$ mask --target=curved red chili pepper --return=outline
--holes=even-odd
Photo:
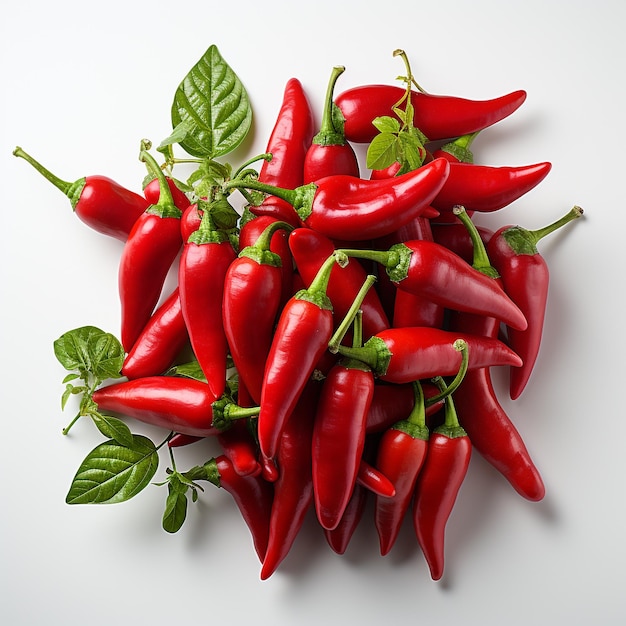
[[[241,187],[260,191],[282,198],[294,206],[303,224],[335,240],[357,241],[380,237],[396,230],[416,217],[431,209],[431,201],[440,190],[448,174],[449,164],[445,159],[438,159],[403,175],[383,180],[366,180],[346,175],[329,176],[295,189],[287,189],[269,186],[254,180],[231,180],[223,186],[227,189]]]
[[[333,102],[334,87],[338,78],[346,69],[342,66],[335,66],[332,71],[327,90],[325,104],[319,132],[313,138],[312,143],[307,152],[304,163],[304,185],[330,175],[344,174],[358,177],[360,175],[358,159],[352,146],[346,141],[343,129],[344,119],[340,110]]]
[[[464,163],[450,163],[450,173],[443,186],[430,204],[443,213],[451,211],[455,205],[463,205],[467,211],[492,212],[504,208],[537,186],[551,170],[551,162],[543,162],[535,164],[520,166],[492,166]]]
[[[335,246],[329,238],[318,232],[308,228],[300,228],[294,230],[290,233],[288,242],[298,271],[306,286],[310,285],[319,270],[324,263],[336,250]],[[327,288],[327,294],[333,304],[333,309],[336,317],[340,321],[346,315],[353,303],[366,278],[367,274],[361,265],[357,263],[350,263],[345,267],[333,266]],[[388,319],[378,296],[374,290],[369,290],[361,304],[363,329],[363,335],[367,338],[390,326]]]
[[[53,174],[20,147],[16,147],[13,152],[14,156],[22,158],[32,165],[35,169],[67,196],[70,200],[73,211],[80,220],[95,231],[125,242],[136,221],[149,208],[149,202],[142,196],[124,187],[107,177],[99,175],[86,176],[73,183],[62,180]]]
[[[520,90],[495,98],[486,100],[474,100],[452,96],[427,94],[413,90],[411,94],[411,102],[414,109],[413,125],[421,131],[430,141],[434,141],[456,137],[481,130],[507,117],[519,108],[526,98],[526,91]],[[357,143],[370,143],[378,132],[371,122],[376,118],[382,116],[393,116],[393,107],[405,93],[406,89],[397,85],[361,85],[347,90],[335,97],[335,102],[345,117],[344,131],[348,140]]]
[[[277,452],[278,477],[274,483],[274,495],[271,514],[268,545],[260,575],[262,580],[269,578],[288,554],[313,502],[313,488],[311,464],[312,460],[312,435],[320,384],[320,381],[310,380],[305,388],[282,433]]]
[[[299,292],[288,301],[280,315],[267,360],[264,374],[258,423],[258,438],[262,455],[272,460],[276,454],[278,443],[287,419],[294,409],[300,395],[321,357],[327,349],[328,344],[333,332],[333,321],[332,304],[325,292],[334,259],[332,258],[321,268],[317,278],[313,281],[308,289]]]
[[[245,245],[227,270],[224,283],[222,314],[223,327],[233,361],[241,381],[255,402],[260,403],[266,362],[271,348],[276,320],[279,313],[282,297],[282,263],[280,257],[271,250],[271,243],[274,239],[274,234],[284,233],[284,227],[288,225],[268,217],[269,225],[253,245]],[[252,221],[265,220],[265,216]]]
[[[121,342],[126,352],[130,351],[149,320],[159,299],[168,273],[182,246],[180,223],[181,211],[174,204],[165,178],[155,161],[147,152],[143,151],[142,158],[158,171],[161,188],[160,198],[158,203],[149,207],[137,220],[124,246],[120,261],[118,282],[121,308]]]
[[[160,427],[187,435],[203,437],[216,435],[219,431],[212,423],[212,404],[217,399],[206,383],[189,378],[166,376],[150,376],[116,383],[97,389],[91,397],[101,411],[118,413]]]
[[[121,374],[129,379],[162,374],[172,365],[188,341],[188,335],[181,308],[178,287],[176,287],[164,302],[155,311],[125,358]]]
[[[383,473],[380,469],[372,465],[364,459],[362,457],[359,462],[356,479],[356,483],[366,488],[378,497],[387,499],[392,498],[396,495],[396,491],[395,486],[388,476]]]
[[[347,255],[359,258],[371,259],[384,266],[391,279],[399,288],[429,299],[447,308],[496,317],[512,327],[524,329],[527,325],[524,315],[514,302],[489,278],[442,245],[426,240],[414,240],[394,245],[388,251],[364,250],[340,250]]]
[[[503,365],[519,366],[522,360],[506,345],[501,341],[488,337],[428,327],[389,328],[371,338],[361,347],[339,346],[338,353],[360,360],[370,366],[374,372],[381,380],[393,383],[411,383],[416,380],[454,375],[458,372],[462,357],[455,344],[457,339],[465,340],[469,348],[469,369]]]
[[[427,453],[429,431],[426,425],[426,413],[423,393],[420,385],[418,381],[414,385],[415,403],[407,418],[397,422],[384,432],[378,447],[376,466],[394,483],[396,494],[391,498],[376,497],[375,512],[375,524],[379,538],[381,555],[388,554],[396,540],[413,495],[417,479]]]
[[[455,405],[473,445],[483,457],[506,477],[519,494],[530,500],[539,500],[543,498],[545,490],[542,479],[529,454],[519,433],[498,401],[493,385],[489,368],[481,368],[468,373],[454,395]],[[463,210],[455,210],[472,240],[474,246],[473,265],[491,277],[495,284],[502,288],[501,279],[493,266],[477,229]],[[451,316],[450,325],[456,331],[475,333],[495,339],[499,336],[500,326],[499,321],[493,318],[458,313]]]
[[[250,531],[256,553],[262,563],[265,556],[268,542],[270,519],[273,496],[273,487],[259,475],[242,476],[236,472],[231,461],[223,454],[209,461],[195,472],[186,473],[192,480],[205,479],[224,489],[231,495],[241,514],[243,519]]]
[[[374,389],[374,376],[370,368],[358,361],[347,359],[333,367],[323,383],[313,430],[312,455],[313,490],[317,518],[323,528],[332,530],[339,524],[354,488],[364,448],[366,420]]]
[[[193,351],[212,391],[217,398],[224,393],[226,382],[228,346],[222,319],[222,307],[225,277],[230,265],[236,259],[236,254],[226,234],[201,225],[184,245],[179,264],[178,278],[181,307]],[[206,220],[210,219],[205,212]]]
[[[416,485],[413,509],[413,522],[418,542],[427,561],[432,579],[439,580],[443,575],[444,561],[445,529],[468,469],[472,448],[470,439],[461,428],[451,431],[444,428],[436,429],[429,438],[428,451]]]
[[[514,302],[520,307],[528,321],[527,330],[508,328],[507,339],[510,346],[519,354],[523,361],[523,365],[510,373],[510,395],[512,399],[519,398],[530,377],[537,358],[542,337],[549,283],[549,271],[545,261],[536,248],[536,244],[541,238],[582,215],[584,210],[576,206],[559,220],[544,228],[534,231],[529,231],[518,226],[506,226],[499,229],[488,242],[487,249],[493,264],[499,272],[504,289]]]
[[[292,77],[286,84],[282,103],[274,126],[267,145],[266,152],[272,155],[272,159],[263,162],[259,171],[258,180],[269,185],[291,189],[301,186],[304,182],[304,160],[314,135],[314,119],[310,104],[300,81]],[[300,225],[300,221],[292,206],[283,200],[274,196],[268,196],[261,205],[250,207],[251,212],[257,215],[270,215],[295,227]]]

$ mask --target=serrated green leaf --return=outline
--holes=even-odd
[[[115,417],[93,412],[90,414],[97,428],[104,436],[116,441],[121,445],[127,447],[132,447],[134,443],[134,436],[127,425],[121,420]]]
[[[132,447],[121,446],[118,442],[111,440],[99,445],[90,452],[77,471],[66,498],[66,504],[109,504],[123,502],[135,496],[149,484],[158,467],[158,454],[153,442],[144,436],[134,435]]]
[[[390,133],[395,134],[400,131],[400,124],[398,119],[388,116],[381,116],[374,119],[372,123],[377,130],[381,133]]]
[[[390,166],[397,160],[398,148],[398,136],[390,133],[382,133],[375,136],[368,148],[366,158],[366,166],[370,169],[384,169]]]
[[[176,90],[171,111],[172,126],[175,130],[181,124],[185,125],[187,134],[179,143],[184,150],[195,157],[214,158],[227,154],[241,144],[250,129],[252,121],[252,112],[247,92],[239,78],[223,58],[215,45],[212,45],[186,76]]]

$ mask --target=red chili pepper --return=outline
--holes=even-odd
[[[312,460],[312,435],[320,384],[320,381],[310,380],[283,430],[277,452],[278,477],[274,483],[274,495],[270,520],[268,548],[266,552],[260,576],[262,580],[269,578],[288,554],[305,520],[306,515],[313,504],[313,488],[311,464]]]
[[[352,176],[342,175],[328,176],[317,181],[294,189],[272,187],[258,181],[233,179],[224,185],[225,189],[241,187],[259,191],[282,198],[295,208],[303,224],[336,240],[363,240],[380,237],[396,230],[430,208],[431,201],[440,190],[448,174],[449,163],[444,159],[438,159],[417,169],[397,177],[381,180],[365,180]]]
[[[266,363],[258,421],[258,438],[262,455],[271,460],[276,454],[279,440],[285,425],[317,363],[326,350],[333,331],[333,321],[332,304],[326,293],[330,272],[334,264],[334,258],[330,257],[308,289],[299,292],[289,300],[281,312]]]
[[[181,211],[174,204],[164,176],[155,161],[146,151],[142,151],[142,158],[158,171],[161,184],[161,192],[159,202],[149,207],[136,221],[122,252],[119,270],[119,289],[121,308],[121,342],[127,352],[131,350],[135,342],[149,321],[160,296],[168,273],[182,245],[180,226]]]
[[[107,177],[99,175],[83,177],[72,183],[61,180],[34,159],[21,148],[17,146],[13,152],[14,156],[21,157],[29,163],[50,182],[63,192],[70,200],[72,208],[78,218],[95,231],[125,242],[137,219],[148,209],[149,203],[144,197],[124,187]]]
[[[332,529],[337,526],[344,512],[354,488],[365,443],[365,427],[367,414],[374,390],[374,376],[370,368],[356,360],[346,359],[331,369],[323,384],[313,431],[313,448],[312,465],[314,498],[317,518],[324,529]]]
[[[549,283],[549,271],[545,260],[539,253],[536,246],[537,242],[550,233],[573,220],[583,215],[583,210],[576,205],[563,217],[547,227],[534,231],[529,231],[518,226],[506,226],[499,229],[488,242],[487,249],[493,264],[500,274],[504,289],[511,298],[520,308],[529,322],[526,330],[508,328],[507,333],[509,345],[519,354],[523,361],[523,365],[510,373],[510,395],[512,399],[518,398],[528,382],[537,358],[542,337]]]
[[[304,184],[313,182],[329,175],[345,174],[358,177],[360,174],[358,161],[354,149],[346,140],[343,130],[344,118],[340,110],[333,102],[334,87],[338,78],[346,69],[342,66],[334,66],[327,90],[325,103],[320,130],[314,137],[305,157],[304,166]]]
[[[266,184],[293,189],[304,184],[304,161],[314,133],[314,119],[310,104],[300,81],[292,77],[286,84],[282,103],[273,129],[268,142],[266,152],[272,155],[271,160],[263,162],[259,172],[258,180]],[[257,215],[270,215],[281,221],[286,221],[295,227],[300,225],[300,221],[292,206],[283,200],[274,196],[268,196],[261,205],[250,207],[251,212]]]
[[[340,521],[334,529],[324,529],[325,537],[329,545],[334,552],[340,555],[344,554],[355,531],[364,514],[369,493],[366,488],[357,483],[354,489]]]
[[[367,462],[365,459],[361,458],[359,462],[356,479],[356,483],[366,488],[378,497],[385,498],[393,498],[396,494],[396,490],[394,484],[381,470]]]
[[[273,496],[273,487],[259,475],[242,476],[236,472],[230,460],[223,454],[212,459],[200,467],[195,468],[185,474],[192,480],[208,480],[216,486],[223,488],[231,495],[251,533],[255,550],[262,563],[267,549],[270,519]]]
[[[191,206],[191,202],[185,193],[177,186],[176,181],[171,178],[166,176],[166,179],[174,204],[183,212]],[[156,177],[149,182],[144,188],[143,192],[146,199],[150,204],[157,204],[160,197],[160,181],[158,177]]]
[[[452,396],[446,396],[446,423],[434,430],[429,439],[427,455],[417,481],[413,506],[413,522],[418,542],[427,561],[432,579],[437,581],[442,577],[444,569],[444,559],[445,529],[468,469],[472,448],[471,439],[459,424]]]
[[[432,206],[443,213],[451,211],[455,205],[463,205],[467,211],[492,212],[504,208],[537,186],[551,170],[551,162],[542,162],[536,164],[512,167],[483,165],[464,163],[450,163],[450,173],[438,194],[431,202]]]
[[[397,287],[428,299],[447,308],[496,317],[511,326],[522,329],[526,328],[527,324],[523,314],[517,306],[491,279],[469,265],[465,261],[443,246],[432,241],[424,240],[414,240],[394,245],[387,251],[343,249],[339,251],[351,257],[370,259],[384,266],[388,274]]]
[[[229,267],[237,256],[227,235],[223,232],[212,228],[210,210],[204,212],[202,224],[184,245],[180,260],[178,276],[181,307],[193,351],[212,391],[217,398],[225,392],[226,380],[228,346],[222,320],[222,307],[225,277]]]
[[[413,125],[418,128],[430,141],[434,141],[456,137],[481,130],[507,117],[520,107],[526,98],[526,91],[520,90],[496,98],[485,100],[473,100],[453,96],[429,94],[413,90],[411,94],[411,102],[414,109]],[[371,124],[376,117],[393,115],[393,107],[405,93],[405,88],[392,85],[365,85],[348,89],[336,97],[335,102],[345,117],[345,135],[348,140],[357,143],[369,143],[379,131]]]
[[[121,374],[129,379],[162,374],[172,365],[188,341],[188,335],[181,309],[178,286],[170,295],[157,309],[153,314],[124,360]]]
[[[405,328],[391,328],[377,334],[360,347],[338,346],[338,352],[343,355],[360,360],[370,366],[377,377],[381,380],[393,383],[411,383],[416,380],[455,375],[458,371],[462,358],[455,344],[456,340],[461,339],[467,343],[469,350],[469,369],[503,365],[520,366],[521,360],[505,343],[492,338],[428,327],[407,327]]]
[[[429,434],[426,420],[424,396],[420,385],[417,381],[414,385],[415,400],[414,406],[407,418],[397,422],[384,432],[378,447],[376,466],[388,477],[395,486],[396,494],[391,498],[376,497],[375,512],[375,524],[379,538],[381,555],[387,555],[396,541],[400,528],[410,504],[418,476],[426,456]]]
[[[257,475],[261,473],[261,466],[258,460],[256,442],[253,437],[247,419],[234,420],[231,426],[217,434],[218,441],[225,454],[231,462],[235,471],[242,476]]]
[[[231,263],[225,275],[222,314],[223,327],[233,361],[240,378],[255,403],[260,403],[265,365],[271,348],[276,320],[279,313],[282,297],[282,263],[280,257],[271,250],[271,244],[276,233],[290,227],[287,223],[276,221],[268,216],[269,224],[254,244],[243,247],[236,260]],[[262,217],[252,221],[267,219]]]
[[[523,497],[532,500],[541,500],[546,492],[540,475],[532,460],[520,435],[499,402],[493,386],[489,368],[480,368],[467,373],[465,379],[455,393],[455,405],[475,449],[504,476]],[[491,264],[490,259],[477,229],[464,211],[459,208],[454,211],[462,221],[474,245],[473,266],[482,271],[501,287],[501,281],[496,269]],[[495,339],[499,336],[500,324],[495,318],[462,314],[452,315],[450,325],[455,331],[475,333]]]
[[[206,383],[188,378],[168,376],[150,376],[116,383],[97,389],[91,397],[101,411],[118,413],[160,427],[187,435],[203,437],[216,435],[220,430],[213,425],[212,403],[217,399]]]
[[[334,254],[336,248],[332,241],[323,234],[308,228],[300,228],[292,231],[289,237],[289,245],[297,268],[306,285],[310,285],[319,270],[326,260]],[[327,294],[332,303],[335,316],[340,320],[347,314],[353,303],[366,278],[367,274],[361,265],[357,263],[350,263],[345,267],[333,266],[327,288]],[[364,299],[361,306],[362,313],[363,335],[367,338],[390,326],[389,322],[381,302],[374,290],[369,290]]]

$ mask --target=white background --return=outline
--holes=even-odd
[[[626,214],[624,187],[625,52],[623,40],[626,6],[621,0],[500,2],[492,1],[309,2],[124,2],[88,3],[21,0],[5,7],[0,27],[2,85],[0,151],[2,179],[1,277],[2,430],[0,453],[2,483],[0,611],[5,624],[236,624],[240,623],[377,625],[393,619],[416,623],[613,625],[624,623],[626,420],[622,397],[625,372],[622,332]],[[151,485],[133,501],[109,507],[69,507],[63,500],[78,464],[100,438],[89,422],[79,423],[67,438],[60,432],[73,413],[60,411],[63,371],[53,356],[52,341],[70,328],[91,324],[116,333],[118,318],[116,274],[121,245],[89,230],[73,216],[67,199],[10,152],[19,144],[68,181],[99,172],[137,190],[145,169],[137,159],[139,140],[146,137],[157,143],[170,132],[169,109],[176,85],[209,46],[214,43],[248,89],[255,115],[255,130],[242,158],[263,151],[289,77],[299,77],[319,115],[331,66],[346,65],[337,90],[367,82],[393,82],[405,69],[392,50],[406,49],[417,80],[429,91],[481,99],[525,88],[529,98],[517,113],[480,136],[473,145],[477,161],[500,166],[551,160],[554,170],[536,190],[482,223],[495,226],[516,222],[531,229],[543,226],[579,203],[587,211],[584,219],[540,244],[552,276],[544,345],[531,383],[519,401],[503,401],[545,478],[547,497],[539,504],[523,500],[476,454],[448,527],[445,579],[432,582],[408,523],[391,555],[380,558],[370,510],[343,558],[333,554],[310,518],[285,562],[271,579],[262,583],[249,535],[228,494],[209,485],[178,535],[168,535],[159,526],[166,491]],[[180,465],[201,460],[189,449],[179,456]],[[133,430],[159,437],[141,425]]]

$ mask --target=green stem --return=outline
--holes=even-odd
[[[269,162],[272,158],[272,153],[264,153],[251,158],[245,162],[237,169],[233,175],[233,178],[238,178],[241,174],[244,169],[260,160],[265,160],[263,161]]]
[[[473,248],[473,260],[472,264],[473,268],[492,278],[499,278],[498,272],[491,264],[483,241],[475,225],[463,206],[458,205],[453,208],[453,212],[463,224],[467,230],[472,242]]]
[[[362,320],[363,314],[362,310],[358,310],[353,323],[353,336],[352,347],[361,347],[363,340],[363,324]]]
[[[163,218],[167,217],[180,218],[183,212],[175,205],[169,185],[161,168],[146,148],[146,144],[142,141],[142,148],[140,152],[140,160],[146,164],[149,170],[159,181],[160,194],[158,203],[148,208],[148,212],[158,215]]]
[[[475,132],[460,136],[454,140],[445,144],[439,149],[450,154],[456,158],[459,162],[466,163],[473,163],[474,159],[473,154],[470,148],[473,141],[479,133],[481,131],[475,131]]]
[[[562,227],[570,222],[583,216],[584,212],[582,208],[576,205],[569,212],[559,219],[552,223],[542,228],[535,230],[528,230],[518,226],[513,226],[507,229],[503,232],[503,236],[513,251],[517,254],[526,254],[530,255],[537,254],[537,243],[544,237]]]
[[[226,397],[222,397],[211,404],[212,412],[212,426],[221,431],[226,430],[231,427],[233,421],[239,419],[244,419],[258,416],[261,407],[242,407],[236,404]]]
[[[427,93],[416,81],[412,74],[408,57],[405,51],[401,49],[396,49],[393,53],[393,57],[401,56],[405,64],[407,72],[407,82],[409,86],[409,98],[410,96],[410,85],[413,84],[416,88],[416,89],[422,93]]]
[[[286,222],[276,221],[267,226],[257,239],[254,244],[246,247],[239,252],[239,257],[244,257],[252,259],[261,265],[270,265],[274,267],[281,267],[282,263],[280,256],[271,250],[271,241],[275,233],[279,230],[293,231],[294,227]]]
[[[467,434],[460,424],[458,418],[452,395],[447,395],[445,399],[445,411],[444,424],[436,429],[435,432],[442,434],[450,438],[454,438],[467,436]],[[443,378],[439,377],[433,380],[443,393],[447,388]]]
[[[369,290],[376,281],[376,277],[372,275],[368,275],[362,286],[356,296],[350,308],[337,328],[328,345],[330,353],[337,353],[339,345],[358,314],[363,301]]]
[[[338,249],[337,253],[349,258],[358,258],[372,261],[384,267],[387,274],[392,281],[398,282],[407,277],[412,251],[403,243],[399,243],[391,246],[388,250],[384,251],[363,249]]]
[[[299,300],[304,300],[313,303],[322,309],[333,310],[332,303],[327,295],[327,290],[330,277],[333,268],[338,261],[336,253],[329,256],[319,269],[316,275],[308,288],[301,290],[295,294],[295,298]]]
[[[313,139],[313,143],[321,146],[338,145],[345,145],[345,137],[343,131],[343,127],[337,128],[335,122],[338,109],[334,103],[333,99],[334,95],[334,89],[338,78],[345,70],[345,66],[334,66],[331,75],[327,88],[326,97],[320,129]]]
[[[463,380],[468,369],[469,361],[469,352],[467,342],[462,339],[457,339],[453,345],[454,349],[462,353],[462,361],[458,372],[454,379],[447,385],[445,390],[435,396],[430,397],[426,402],[429,407],[445,399],[453,393],[459,386]]]
[[[68,435],[70,430],[73,426],[78,420],[79,418],[83,416],[82,412],[79,412],[66,427],[62,430],[62,434],[64,435]]]
[[[270,185],[257,180],[249,179],[233,179],[223,183],[223,188],[226,192],[231,189],[239,189],[259,191],[268,195],[273,195],[287,202],[295,207],[298,201],[298,188],[293,190]]]
[[[406,419],[400,420],[393,425],[392,429],[402,431],[414,439],[420,439],[426,441],[429,439],[429,430],[426,424],[426,416],[424,396],[422,387],[419,381],[414,381],[413,385],[414,395],[414,405]]]

